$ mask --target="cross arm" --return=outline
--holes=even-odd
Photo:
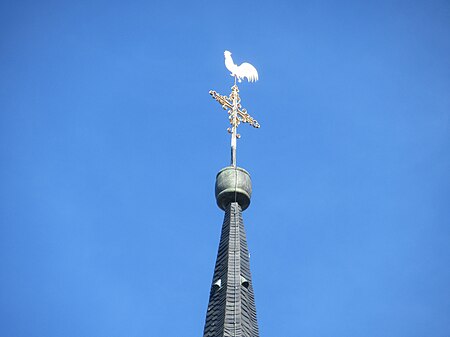
[[[232,103],[230,102],[228,97],[219,94],[215,91],[210,89],[209,93],[212,97],[214,99],[222,105],[222,107],[224,110],[233,108]]]
[[[252,117],[248,114],[246,109],[238,109],[237,111],[240,117],[241,117],[241,121],[244,123],[248,123],[254,127],[256,128],[260,128],[260,124]]]

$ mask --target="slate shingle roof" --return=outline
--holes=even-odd
[[[230,202],[226,208],[212,284],[209,300],[203,337],[259,337],[256,312],[249,262],[249,256],[241,206],[236,202]]]

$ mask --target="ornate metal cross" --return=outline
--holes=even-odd
[[[236,139],[241,137],[237,132],[237,128],[240,123],[248,123],[254,127],[259,129],[260,124],[248,114],[246,109],[242,108],[241,103],[240,105],[241,100],[239,96],[239,91],[238,87],[235,83],[232,88],[231,87],[232,91],[229,97],[218,94],[217,92],[213,90],[209,91],[210,95],[217,101],[221,104],[223,109],[228,111],[231,128],[226,129],[231,135],[231,165],[236,168],[236,146],[237,144]]]

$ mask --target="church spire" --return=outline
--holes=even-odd
[[[209,91],[213,98],[219,102],[228,113],[231,126],[228,130],[231,135],[231,165],[222,169],[216,176],[215,193],[217,204],[225,213],[209,299],[203,337],[259,337],[252,280],[250,270],[249,255],[242,213],[249,206],[252,192],[252,185],[249,173],[236,165],[236,140],[241,137],[237,132],[237,127],[241,122],[248,123],[257,128],[261,126],[242,107],[240,103],[239,90],[236,84],[236,80],[245,77],[253,79],[258,76],[254,67],[245,62],[240,66],[231,67],[236,78],[229,97],[223,96],[214,91]],[[227,63],[227,51],[225,55]]]

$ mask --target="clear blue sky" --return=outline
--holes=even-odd
[[[128,1],[89,1],[1,1],[0,10],[0,335],[7,337],[180,337],[201,336],[223,216],[213,197],[215,174],[230,161],[227,113],[207,94],[210,88],[227,95],[233,82],[223,64],[223,50],[231,50],[236,62],[250,61],[259,70],[260,82],[240,86],[244,106],[263,126],[258,130],[243,124],[238,149],[238,164],[252,173],[254,196],[245,216],[261,337],[450,337],[450,3],[446,1]]]

